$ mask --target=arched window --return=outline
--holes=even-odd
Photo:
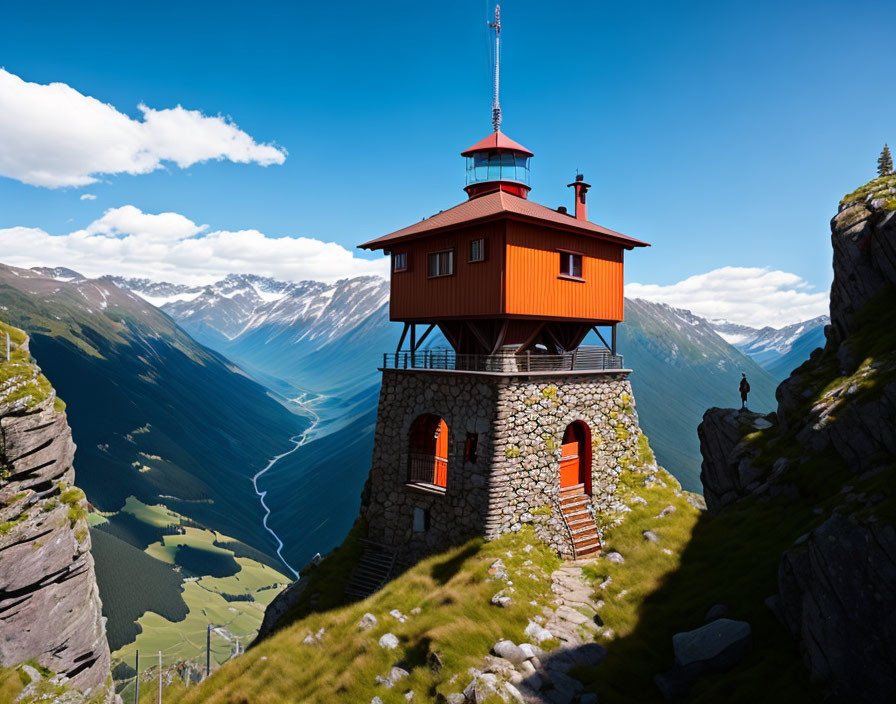
[[[574,421],[566,429],[563,435],[561,448],[560,475],[560,487],[564,489],[582,485],[583,493],[591,494],[591,430],[584,421]]]
[[[409,442],[409,482],[443,488],[447,486],[449,435],[448,427],[444,420],[437,415],[427,414],[417,418],[410,427]]]

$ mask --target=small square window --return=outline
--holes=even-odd
[[[472,240],[470,244],[470,255],[469,262],[481,262],[486,260],[486,240],[482,238],[480,239]]]
[[[413,520],[413,531],[416,533],[422,533],[429,529],[430,525],[430,520],[429,511],[420,507],[414,507]]]
[[[453,274],[453,260],[454,250],[446,250],[448,251],[436,252],[428,254],[428,276],[431,278],[449,276]]]
[[[475,464],[478,459],[478,445],[479,433],[467,433],[465,442],[464,457],[465,462]]]
[[[560,252],[560,275],[566,277],[582,279],[582,255],[568,252]]]
[[[392,258],[392,268],[393,272],[407,271],[407,264],[408,256],[406,252],[402,252],[400,253],[393,253]]]

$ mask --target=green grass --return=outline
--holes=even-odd
[[[275,597],[279,589],[290,581],[286,576],[269,566],[246,557],[238,557],[224,546],[241,544],[224,535],[186,525],[184,534],[167,535],[159,534],[170,526],[188,523],[187,519],[162,506],[149,506],[131,497],[120,513],[108,517],[109,523],[98,530],[111,536],[125,524],[137,543],[125,545],[119,540],[112,543],[128,562],[137,561],[144,567],[136,572],[143,575],[145,569],[160,583],[153,591],[122,605],[128,607],[127,618],[114,623],[116,636],[112,641],[115,660],[131,664],[135,650],[152,654],[161,650],[166,660],[202,658],[205,649],[206,626],[210,623],[224,626],[234,634],[249,637],[255,633],[262,620],[265,606]],[[101,597],[114,589],[116,595],[131,585],[133,598],[143,593],[143,585],[129,582],[127,569],[109,576],[107,566],[110,556],[97,569],[102,572]],[[213,639],[214,656],[222,662],[230,655],[230,646],[219,638]],[[143,541],[152,534],[159,539],[148,545]],[[230,601],[225,595],[240,595],[239,601]],[[101,544],[101,550],[107,550],[111,537]],[[129,607],[134,600],[138,603],[137,610]],[[113,578],[117,581],[114,587],[107,582]]]
[[[20,698],[23,691],[31,682],[30,676],[20,666],[0,668],[0,703],[5,704],[15,702],[19,704],[36,704],[43,702],[70,701],[64,696],[72,691],[69,687],[53,684],[45,679],[38,682],[31,695],[24,698]],[[98,686],[84,702],[84,704],[101,704],[105,701],[112,681],[108,681],[105,686]],[[33,660],[28,660],[25,664],[29,665],[39,672],[43,678],[50,678],[55,674],[39,665]]]
[[[896,188],[896,175],[889,175],[876,178],[847,195],[841,200],[841,204],[856,202],[863,200],[870,194],[874,193],[876,198],[884,198],[886,201],[884,209],[889,210],[896,210],[896,197],[889,193],[889,188]]]
[[[795,510],[776,502],[745,501],[720,517],[698,513],[676,489],[674,479],[662,470],[657,474],[668,486],[637,487],[639,474],[630,474],[622,484],[647,499],[647,505],[632,504],[634,508],[621,525],[605,530],[606,548],[618,550],[626,559],[622,566],[601,560],[586,571],[606,605],[598,612],[607,627],[613,629],[613,638],[600,638],[608,650],[607,660],[597,669],[577,671],[590,691],[598,692],[601,703],[662,702],[651,677],[672,667],[671,639],[675,633],[699,627],[707,610],[717,602],[729,606],[729,617],[749,621],[754,633],[754,651],[727,675],[701,678],[688,698],[689,702],[714,702],[730,700],[732,690],[738,693],[737,701],[811,702],[816,700],[817,692],[811,687],[795,646],[764,604],[764,599],[777,591],[777,569],[781,553],[816,520],[808,505]],[[652,530],[659,538],[659,544],[644,540],[643,531]],[[656,516],[668,505],[676,506],[676,511],[660,519]],[[598,587],[608,577],[613,579],[605,589]]]
[[[367,702],[377,694],[386,702],[405,702],[403,692],[413,688],[420,701],[432,701],[438,692],[460,691],[467,668],[478,665],[497,639],[506,637],[521,641],[528,619],[541,611],[528,603],[534,599],[546,604],[551,599],[549,574],[559,563],[529,528],[487,544],[477,539],[421,562],[366,600],[351,605],[342,605],[342,586],[357,556],[358,527],[344,545],[314,570],[306,595],[318,594],[316,610],[304,616],[250,650],[247,654],[224,665],[209,681],[176,697],[172,694],[171,701],[219,703],[251,701],[256,704],[290,701],[315,702]],[[499,609],[488,602],[504,583],[487,581],[488,566],[500,556],[514,581],[513,605]],[[412,674],[392,691],[377,686],[373,679],[400,661]],[[367,610],[375,614],[380,621],[371,631],[358,631],[358,621]],[[395,651],[379,648],[377,640],[386,632],[394,633],[401,643]],[[431,653],[439,653],[442,669],[434,672],[426,663]],[[304,637],[325,628],[321,643],[302,644]],[[409,616],[403,625],[387,614],[394,607]],[[529,543],[535,547],[528,554],[522,550]],[[457,674],[458,681],[448,683]]]

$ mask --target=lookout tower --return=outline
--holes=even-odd
[[[531,151],[503,134],[496,89],[492,133],[464,151],[467,201],[360,246],[391,256],[390,319],[404,324],[396,351],[383,354],[383,375],[371,472],[362,503],[370,540],[393,547],[407,561],[480,533],[490,538],[532,522],[541,537],[566,557],[593,555],[601,547],[593,514],[611,508],[619,470],[636,458],[639,430],[628,374],[617,346],[616,326],[623,321],[623,254],[646,243],[587,220],[586,195],[590,186],[581,175],[574,179],[574,211],[540,205],[529,199]],[[602,344],[582,346],[591,331]]]

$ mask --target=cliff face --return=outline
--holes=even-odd
[[[896,175],[877,179],[844,198],[831,224],[835,274],[831,294],[831,324],[826,330],[827,343],[777,388],[778,412],[763,416],[730,409],[709,409],[698,430],[703,458],[702,478],[709,510],[716,512],[750,496],[775,505],[783,512],[806,512],[806,533],[781,555],[778,573],[778,593],[767,602],[798,643],[811,674],[830,691],[854,701],[885,701],[896,689],[896,501],[892,488],[896,479],[896,331],[892,325],[896,296]]]
[[[61,677],[57,681],[92,695],[91,701],[105,699],[103,692],[110,674],[110,659],[90,549],[86,497],[74,484],[74,446],[62,403],[30,357],[24,333],[0,324],[0,475],[0,666],[11,667],[30,659]],[[9,331],[12,341],[11,362],[6,362],[5,333]]]

